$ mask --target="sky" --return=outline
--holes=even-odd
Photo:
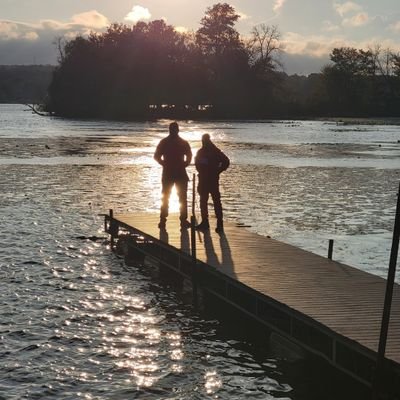
[[[286,73],[306,75],[318,71],[329,62],[329,54],[334,47],[347,46],[366,49],[378,45],[400,52],[400,0],[365,0],[353,1],[319,0],[233,0],[227,2],[233,6],[241,17],[236,26],[243,37],[248,36],[254,26],[259,24],[276,25],[281,33],[281,39],[284,49],[282,60]],[[181,31],[197,30],[207,8],[219,1],[202,0],[46,0],[0,0],[0,64],[57,64],[57,54],[55,38],[63,36],[70,39],[79,34],[86,34],[91,31],[101,32],[112,22],[132,24],[140,20],[145,21],[164,19]]]

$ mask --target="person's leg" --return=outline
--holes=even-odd
[[[219,187],[219,182],[214,182],[211,188],[211,194],[214,206],[215,214],[215,215],[217,219],[217,227],[216,231],[218,232],[223,230],[223,211],[222,207],[221,198]]]
[[[165,226],[166,220],[169,214],[169,200],[171,192],[173,186],[173,182],[169,180],[163,179],[162,182],[162,197],[160,213],[160,222],[159,226],[160,228],[164,228]]]
[[[211,191],[211,196],[213,201],[215,213],[215,215],[217,219],[217,221],[220,220],[222,221],[223,217],[223,212],[222,208],[221,197],[219,189],[218,189]]]
[[[179,200],[180,206],[180,218],[181,222],[187,221],[188,214],[187,205],[187,195],[188,181],[186,180],[180,180],[175,183]]]
[[[195,228],[200,230],[209,228],[209,224],[208,217],[209,219],[208,209],[208,205],[209,193],[208,186],[201,180],[200,179],[198,187],[198,191],[200,199],[200,203],[201,223]]]
[[[209,216],[208,211],[208,206],[209,192],[206,190],[199,191],[200,203],[200,207],[201,217],[202,221],[208,221]]]

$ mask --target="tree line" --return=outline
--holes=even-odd
[[[313,74],[308,77],[290,76],[284,73],[280,61],[282,51],[281,36],[277,27],[263,24],[254,27],[249,38],[243,39],[235,28],[239,15],[232,6],[226,3],[219,3],[207,9],[196,32],[180,33],[171,25],[162,20],[139,22],[132,26],[113,24],[102,34],[93,33],[86,37],[79,37],[64,43],[58,40],[59,64],[54,70],[46,102],[47,110],[58,115],[72,117],[147,119],[164,117],[179,118],[285,118],[337,116],[400,116],[400,55],[378,46],[373,49],[365,50],[344,47],[334,49],[330,55],[331,63],[318,74]]]
[[[46,96],[48,88],[52,79],[52,75],[54,68],[53,66],[42,66],[38,65],[20,66],[0,66],[0,103],[30,103],[37,104],[41,103]]]
[[[389,49],[383,49],[378,45],[374,49],[364,50],[345,47],[341,48],[335,48],[331,53],[330,58],[333,64],[325,67],[322,72],[323,85],[319,94],[318,107],[326,111],[330,110],[336,115],[344,115],[349,114],[357,116],[400,116],[400,56]]]

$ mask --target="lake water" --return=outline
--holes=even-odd
[[[156,144],[166,133],[169,121],[145,123],[71,120],[36,116],[21,105],[0,105],[0,220],[0,277],[2,284],[0,295],[0,399],[134,399],[244,399],[302,399],[321,398],[318,381],[299,365],[293,365],[283,358],[274,357],[270,351],[242,340],[215,321],[202,318],[137,268],[127,267],[111,253],[104,242],[84,240],[90,236],[104,237],[102,214],[112,207],[116,212],[137,211],[158,211],[160,198],[160,168],[152,158]],[[232,167],[220,178],[226,217],[250,226],[251,230],[323,255],[327,255],[328,239],[335,239],[334,259],[386,278],[391,243],[397,190],[400,178],[400,130],[398,126],[372,125],[352,125],[315,121],[231,122],[189,122],[181,122],[181,135],[189,141],[194,151],[199,148],[201,135],[207,132],[231,159]],[[173,194],[171,208],[177,210],[177,196]]]

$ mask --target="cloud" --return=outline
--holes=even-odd
[[[95,10],[91,10],[89,11],[73,15],[69,22],[63,22],[55,20],[41,20],[38,25],[32,25],[41,30],[51,30],[58,31],[66,30],[64,31],[75,30],[101,30],[107,27],[110,23],[107,17]]]
[[[110,23],[107,17],[106,17],[95,10],[90,10],[92,11],[85,12],[72,16],[72,24],[83,26],[90,28],[97,29],[101,29],[107,27]]]
[[[247,20],[251,18],[250,16],[242,12],[238,11],[237,12],[238,16],[239,14],[239,19],[242,20]]]
[[[36,26],[37,29],[44,30],[52,30],[56,31],[57,30],[67,30],[68,28],[68,23],[64,23],[59,21],[51,20],[41,20],[39,24],[37,25]]]
[[[40,37],[39,36],[36,32],[32,31],[31,32],[27,32],[23,37],[23,39],[24,39],[32,41],[36,40]]]
[[[335,37],[319,35],[314,35],[306,36],[293,32],[289,32],[284,36],[282,41],[284,46],[285,52],[291,54],[305,55],[315,57],[323,57],[327,56],[331,52],[334,47],[340,47],[345,45],[345,40],[341,37]]]
[[[18,26],[17,24],[10,21],[0,21],[0,39],[4,40],[17,39],[19,36],[18,30]]]
[[[101,32],[110,24],[106,17],[95,10],[91,10],[83,13],[73,15],[69,21],[46,20],[42,20],[34,24],[15,21],[4,20],[0,20],[0,64],[29,64],[33,63],[46,64],[55,64],[57,60],[57,52],[53,43],[56,37],[64,37],[69,40],[74,38],[79,35],[86,35],[92,32]]]
[[[389,29],[394,32],[396,33],[400,33],[400,21],[397,22],[389,26]]]
[[[358,4],[354,2],[348,1],[349,2],[341,3],[334,3],[333,6],[337,13],[342,17],[343,17],[347,14],[354,12],[362,11],[362,7]]]
[[[349,18],[345,18],[342,22],[343,26],[354,27],[359,27],[367,24],[370,20],[368,13],[364,12],[361,12]]]
[[[281,60],[284,66],[284,71],[290,75],[298,74],[296,75],[308,75],[312,73],[319,73],[323,67],[329,63],[329,56],[321,57],[316,58],[311,56],[298,54],[288,54],[286,53],[282,55]]]
[[[92,30],[97,31],[101,31],[110,24],[106,17],[95,10],[85,12],[71,16],[70,21],[66,22],[51,20],[42,20],[36,24],[32,24],[14,21],[0,20],[0,40],[23,40],[23,39],[31,41],[37,40],[41,37],[61,35],[65,35],[71,38],[71,33],[75,33],[75,36],[88,33]]]
[[[182,26],[178,26],[174,28],[176,32],[181,33],[186,33],[190,30],[187,28]]]
[[[279,13],[286,1],[287,0],[275,0],[273,7],[273,11],[276,13]]]
[[[0,21],[0,40],[5,41],[19,40],[19,39],[23,40],[32,41],[37,40],[39,36],[35,30],[35,28],[33,25],[25,24],[17,23],[19,22],[8,21]]]
[[[315,35],[303,35],[293,32],[289,32],[283,36],[282,42],[287,55],[300,55],[317,58],[326,58],[335,47],[352,47],[360,49],[367,49],[374,46],[378,43],[384,48],[390,48],[396,51],[400,51],[400,44],[394,40],[388,39],[383,40],[379,37],[371,38],[368,40],[361,41],[349,40],[340,35],[335,36]]]
[[[322,30],[326,32],[334,32],[340,30],[340,28],[339,26],[332,23],[331,21],[325,20],[322,24]]]
[[[151,14],[149,10],[149,9],[146,8],[139,5],[135,5],[130,12],[126,15],[125,20],[134,23],[136,23],[141,20],[148,20],[151,18]]]
[[[361,5],[351,1],[343,3],[334,3],[333,7],[336,11],[342,18],[342,25],[346,27],[359,27],[365,25],[371,21],[371,19],[367,12],[364,11]]]
[[[240,11],[239,7],[235,4],[230,3],[231,5],[235,10],[235,13],[240,17],[238,18],[240,21],[251,20],[252,18],[252,17],[241,10]]]

